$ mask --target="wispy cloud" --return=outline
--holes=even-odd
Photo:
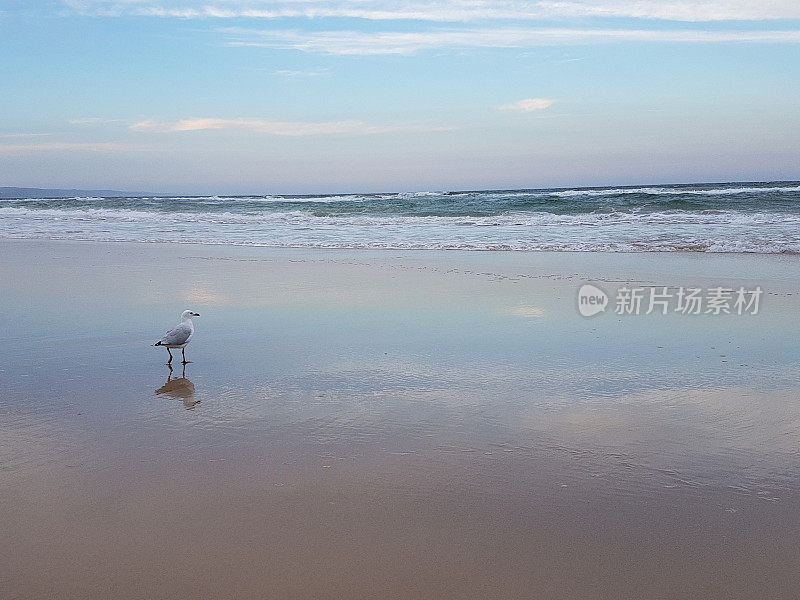
[[[68,120],[69,125],[85,126],[105,124],[114,123],[118,123],[124,121],[121,119],[115,119],[96,117],[86,117],[82,118],[76,118]]]
[[[96,143],[54,142],[46,142],[48,143],[28,144],[0,144],[0,155],[4,156],[21,155],[25,155],[50,152],[62,152],[66,151],[75,152],[109,153],[114,153],[135,152],[147,150],[147,148],[137,145],[104,142]]]
[[[507,310],[506,314],[513,316],[527,318],[539,318],[545,316],[545,311],[539,307],[531,306],[519,306]]]
[[[217,130],[244,130],[267,135],[295,137],[329,135],[372,135],[399,132],[425,132],[448,131],[454,129],[450,127],[404,125],[400,126],[390,126],[372,125],[359,121],[309,122],[286,122],[258,119],[193,118],[169,122],[146,120],[138,122],[130,126],[130,130],[142,132],[183,132]]]
[[[751,0],[686,0],[680,1],[648,0],[640,0],[633,2],[629,0],[593,0],[561,1],[555,0],[536,3],[543,9],[558,17],[603,17],[669,20],[691,22],[702,22],[736,20],[767,20],[800,18],[800,5],[793,0],[760,0],[755,2]]]
[[[445,29],[421,32],[304,31],[292,30],[257,30],[237,28],[225,28],[221,31],[229,36],[228,44],[232,46],[249,46],[296,50],[305,52],[335,55],[408,55],[422,51],[449,48],[465,49],[474,48],[525,48],[547,46],[566,46],[634,42],[691,43],[800,43],[800,30],[766,31],[762,30],[740,31],[660,30],[632,29],[571,29],[557,28]]]
[[[52,135],[48,133],[0,133],[0,139],[21,139],[42,137]]]
[[[521,112],[530,112],[542,110],[549,108],[555,101],[551,99],[539,98],[527,98],[515,102],[499,106],[498,109],[503,110]]]
[[[327,77],[331,75],[330,71],[326,69],[314,70],[297,70],[281,69],[273,71],[273,74],[288,79],[299,79],[321,77]]]
[[[385,0],[224,0],[201,2],[185,0],[64,0],[68,7],[83,14],[110,16],[123,16],[127,15],[197,19],[251,18],[255,19],[347,17],[374,20],[409,20],[443,22],[465,22],[487,20],[519,20],[598,17],[650,19],[697,22],[736,20],[800,19],[800,4],[795,0],[687,0],[672,2],[661,0],[542,0],[538,1],[514,0],[496,0],[489,2],[478,0],[448,0],[398,3]]]

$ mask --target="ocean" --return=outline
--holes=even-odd
[[[219,244],[284,247],[634,252],[667,251],[775,253],[800,253],[800,182],[768,182],[557,189],[314,195],[30,198],[0,200],[0,238],[23,238]]]

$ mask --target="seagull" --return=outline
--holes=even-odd
[[[180,348],[182,352],[183,359],[182,364],[187,364],[185,357],[185,348],[192,338],[194,331],[194,326],[192,320],[192,316],[201,316],[197,313],[186,309],[181,315],[181,323],[173,329],[167,332],[163,338],[154,344],[154,346],[166,346],[170,357],[167,364],[170,365],[173,357],[170,350]]]

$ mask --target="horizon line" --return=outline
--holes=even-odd
[[[0,186],[0,193],[4,190],[33,190],[45,192],[78,192],[82,193],[103,192],[110,192],[115,195],[106,197],[127,197],[131,198],[158,197],[166,198],[180,196],[190,198],[197,198],[213,196],[220,196],[234,198],[240,197],[281,196],[302,197],[329,196],[369,195],[416,193],[437,193],[446,194],[496,192],[507,192],[563,190],[619,189],[630,189],[644,187],[666,187],[712,185],[795,184],[800,184],[800,179],[778,179],[776,180],[747,180],[668,182],[624,184],[533,187],[454,189],[422,189],[397,191],[369,191],[294,193],[281,192],[235,193],[213,192],[206,193],[156,192],[139,192],[106,188],[98,188],[90,189],[66,187],[8,186]],[[74,193],[60,196],[51,196],[51,198],[65,198],[74,197]],[[3,199],[22,199],[18,198],[0,196]]]

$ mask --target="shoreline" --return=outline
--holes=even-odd
[[[153,245],[204,246],[300,250],[339,251],[377,251],[400,252],[429,252],[504,253],[537,254],[636,255],[640,254],[669,255],[704,255],[781,256],[791,257],[800,256],[800,252],[784,251],[779,252],[686,250],[682,249],[648,250],[599,250],[567,249],[561,250],[539,249],[485,248],[460,248],[456,247],[438,248],[422,248],[379,246],[321,246],[299,245],[270,245],[254,243],[179,241],[133,240],[32,237],[0,237],[0,241],[24,241],[61,242],[131,244]]]
[[[687,268],[686,279],[692,280],[698,277],[713,279],[715,274],[721,279],[729,278],[753,282],[764,281],[779,283],[782,287],[800,277],[800,263],[792,253],[711,252],[668,251],[660,252],[538,251],[503,250],[357,248],[240,245],[236,244],[184,242],[180,243],[115,240],[87,240],[28,238],[0,238],[0,246],[41,248],[54,247],[84,249],[108,247],[161,251],[171,254],[179,254],[190,248],[200,250],[199,257],[207,254],[209,258],[224,258],[226,252],[236,256],[247,256],[267,258],[295,255],[335,260],[341,255],[363,255],[374,259],[380,264],[408,257],[417,261],[430,259],[433,264],[440,259],[457,264],[468,264],[473,259],[482,264],[494,264],[510,271],[520,270],[520,275],[533,274],[559,276],[598,281],[608,279],[606,270],[621,271],[627,270],[633,275],[628,278],[621,276],[619,281],[652,281],[653,277],[665,275],[676,279],[671,282],[658,282],[651,285],[679,285],[681,267]],[[765,263],[769,268],[758,276],[747,271],[750,265]],[[576,267],[595,270],[595,272],[573,273]],[[711,263],[716,263],[724,268],[719,274]]]

